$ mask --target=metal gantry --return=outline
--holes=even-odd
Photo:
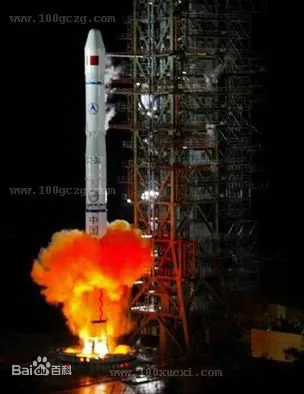
[[[255,130],[251,123],[252,79],[255,65],[250,58],[250,2],[229,1],[133,0],[133,16],[128,19],[127,53],[115,55],[126,59],[123,77],[115,93],[122,96],[122,108],[126,108],[126,122],[112,127],[131,130],[131,144],[125,144],[132,149],[133,157],[128,166],[128,202],[134,206],[134,222],[153,243],[154,268],[135,284],[130,303],[130,310],[138,319],[139,334],[158,338],[161,354],[173,348],[191,350],[191,329],[188,319],[194,314],[206,314],[219,306],[226,308],[230,292],[249,291],[257,285],[258,270],[257,259],[254,253],[254,234],[257,224],[250,216],[254,174],[253,158],[257,147],[252,140]]]

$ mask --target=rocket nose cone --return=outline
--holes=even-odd
[[[99,30],[95,29],[91,29],[88,34],[86,43],[85,47],[91,49],[105,49],[101,33]]]

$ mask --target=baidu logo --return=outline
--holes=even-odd
[[[47,362],[47,357],[38,356],[37,359],[33,361],[32,365],[26,366],[16,365],[12,365],[12,375],[17,376],[21,375],[28,376],[34,375],[38,376],[61,375],[71,375],[71,366],[69,365],[60,366],[52,365],[48,360]]]
[[[37,358],[37,362],[35,359],[33,362],[33,367],[35,367],[34,372],[35,375],[45,375],[45,376],[49,375],[50,371],[49,369],[51,365],[50,362],[47,361],[47,357],[40,358],[42,357],[38,356]],[[45,366],[44,364],[45,362]]]

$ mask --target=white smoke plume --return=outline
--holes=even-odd
[[[105,100],[107,104],[105,119],[105,130],[106,132],[109,128],[109,123],[111,119],[115,116],[115,109],[114,105],[111,105],[107,103],[108,98],[111,93],[111,84],[113,80],[118,80],[121,72],[121,68],[119,67],[115,67],[112,63],[111,59],[107,57],[105,71]]]
[[[226,68],[233,60],[231,56],[227,54],[224,58],[224,62],[220,64],[211,71],[210,72],[205,74],[204,77],[207,89],[212,91],[213,86],[217,84],[219,79],[219,78]]]

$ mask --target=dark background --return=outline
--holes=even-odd
[[[125,44],[116,37],[123,32],[121,21],[130,11],[130,1],[121,1],[104,5],[100,3],[97,11],[85,13],[89,15],[114,15],[117,23],[104,23],[100,25],[82,24],[14,24],[6,17],[2,39],[2,62],[5,68],[1,75],[2,97],[2,170],[3,178],[1,195],[4,199],[1,224],[1,280],[0,293],[2,304],[1,331],[38,331],[59,330],[63,325],[60,313],[56,309],[46,305],[37,288],[31,281],[30,272],[33,261],[42,246],[47,246],[53,233],[61,229],[84,228],[84,197],[47,195],[15,196],[10,193],[9,187],[31,187],[38,192],[41,185],[52,185],[60,187],[84,187],[84,150],[85,146],[84,79],[83,53],[86,36],[91,27],[99,28],[102,32],[107,50],[111,52],[122,50]],[[277,301],[290,302],[298,301],[301,295],[299,262],[292,262],[287,259],[288,238],[292,235],[288,232],[287,162],[286,131],[284,127],[282,94],[285,69],[281,54],[283,36],[281,19],[277,10],[271,8],[264,24],[256,33],[257,49],[265,58],[264,62],[268,70],[268,75],[264,90],[266,103],[259,120],[263,127],[265,152],[261,161],[265,178],[269,184],[269,189],[260,195],[256,203],[261,224],[261,250],[268,258],[264,263],[262,283],[270,298]],[[127,154],[122,147],[123,134],[117,130],[107,135],[109,188],[116,187],[117,195],[109,197],[109,220],[127,218],[128,212],[123,203],[123,186],[116,182],[123,171],[121,164]],[[44,10],[36,13],[57,13],[63,15],[70,14],[66,12]],[[10,11],[10,15],[31,14],[20,10]]]

